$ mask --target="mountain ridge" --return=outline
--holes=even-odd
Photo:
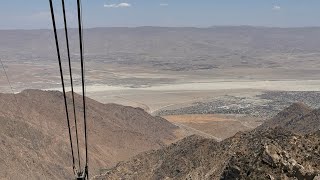
[[[259,178],[268,179],[288,179],[292,178],[305,179],[312,179],[319,175],[320,169],[317,165],[320,161],[318,144],[320,140],[319,132],[305,136],[297,135],[280,128],[261,131],[253,131],[249,133],[239,133],[233,137],[220,142],[200,137],[191,136],[165,148],[140,154],[129,161],[120,163],[115,167],[101,175],[93,179],[184,179],[255,179]],[[315,150],[314,152],[308,150],[308,148]]]
[[[6,94],[0,94],[0,123],[1,127],[0,132],[2,142],[4,145],[0,147],[1,167],[0,172],[7,178],[19,179],[27,177],[29,179],[40,179],[44,178],[53,179],[67,179],[72,177],[72,161],[62,93],[57,91],[26,90],[14,95]],[[103,104],[86,97],[87,122],[88,124],[89,162],[89,168],[90,172],[95,173],[99,172],[100,167],[105,167],[112,166],[120,160],[124,160],[143,151],[160,148],[169,143],[177,139],[175,132],[178,128],[169,122],[161,118],[156,118],[150,115],[141,109],[112,104]],[[79,136],[80,150],[82,165],[84,161],[84,144],[82,102],[82,96],[76,95],[75,97]],[[72,131],[73,133],[75,129],[73,121],[71,94],[67,92],[67,101],[69,106],[70,120]],[[76,143],[73,141],[74,149]],[[75,138],[74,132],[72,137]]]
[[[311,132],[302,134],[297,134],[288,130],[281,126],[270,126],[275,122],[282,118],[283,122],[279,122],[286,124],[295,118],[307,116],[315,111],[300,103],[294,103],[270,120],[266,122],[266,125],[249,132],[239,132],[234,136],[219,142],[212,139],[208,139],[197,136],[189,136],[173,144],[161,149],[139,154],[128,161],[118,163],[115,167],[110,169],[102,174],[95,177],[95,179],[168,179],[220,179],[224,180],[233,179],[294,179],[308,179],[312,180],[320,177],[320,149],[319,145],[320,141],[320,130],[315,130]],[[308,124],[295,124],[303,129],[303,126],[308,127]]]
[[[270,119],[265,122],[260,126],[256,129],[259,129],[274,128],[278,126],[284,128],[293,132],[303,134],[307,134],[316,131],[320,129],[320,109],[312,109],[304,104],[302,103],[293,103],[293,104],[277,114],[276,116]]]

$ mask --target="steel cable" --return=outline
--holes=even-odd
[[[51,15],[53,27],[55,40],[56,47],[58,60],[59,63],[60,75],[62,86],[64,99],[65,109],[67,121],[68,129],[69,133],[69,137],[71,149],[72,158],[73,162],[73,169],[75,173],[75,160],[74,156],[72,140],[70,124],[68,109],[67,101],[66,96],[64,81],[62,66],[61,61],[59,45],[57,33],[57,29],[56,26],[54,13],[52,0],[49,0],[50,6]]]
[[[85,157],[86,161],[85,168],[85,174],[88,179],[88,153],[87,134],[87,129],[86,112],[85,93],[85,85],[84,72],[84,68],[83,49],[83,40],[82,29],[82,25],[81,6],[81,0],[77,0],[78,18],[78,25],[79,35],[80,53],[81,69],[82,85],[82,89],[83,107],[84,122],[85,144],[85,152],[86,156]]]
[[[79,147],[78,131],[77,122],[76,112],[75,105],[74,91],[73,84],[72,67],[70,54],[69,41],[68,33],[67,22],[65,9],[65,5],[64,0],[62,0],[63,17],[64,21],[64,27],[66,39],[66,44],[68,60],[69,67],[70,81],[72,97],[73,108],[74,118],[75,127],[76,139],[77,149],[78,159],[79,171],[81,168],[81,163]]]

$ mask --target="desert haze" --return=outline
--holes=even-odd
[[[140,27],[136,28],[97,28],[84,30],[87,87],[89,96],[101,102],[112,102],[141,107],[151,112],[158,110],[165,106],[190,100],[190,96],[196,99],[209,94],[193,93],[199,91],[209,91],[210,96],[214,90],[246,89],[273,90],[318,91],[319,66],[316,61],[319,54],[318,48],[320,44],[320,28],[268,28],[260,27],[240,26],[238,27],[181,28]],[[7,67],[16,92],[31,88],[44,89],[61,89],[60,84],[53,35],[51,30],[0,30],[0,52]],[[77,31],[71,29],[69,33],[74,72],[79,75],[80,67],[78,61],[79,52],[78,48]],[[59,37],[63,57],[66,61],[65,40],[62,30],[59,30]],[[6,82],[2,77],[1,82],[1,90],[9,90]],[[179,90],[183,96],[178,99],[169,95]],[[80,76],[76,76],[75,79],[80,86]],[[158,102],[147,100],[156,98]],[[146,98],[140,99],[141,94]]]
[[[258,179],[281,179],[316,180],[320,178],[320,131],[319,106],[320,98],[320,49],[320,27],[290,28],[279,28],[240,26],[215,26],[207,28],[177,27],[96,28],[84,29],[84,49],[89,148],[89,168],[92,179]],[[0,71],[0,172],[3,179],[69,179],[73,176],[72,165],[59,71],[53,34],[51,30],[0,30],[0,55],[11,84],[7,80],[4,71]],[[83,126],[80,66],[77,29],[69,29],[69,37],[76,95],[76,114],[78,118],[79,126]],[[63,69],[66,74],[68,69],[64,32],[60,29],[58,33],[62,53]],[[72,120],[73,118],[71,93],[67,92],[67,99]],[[71,91],[69,77],[65,74],[67,91]],[[15,94],[11,94],[11,85]],[[73,121],[70,126],[75,129]],[[81,143],[85,139],[80,137]],[[83,146],[80,153],[84,153]]]

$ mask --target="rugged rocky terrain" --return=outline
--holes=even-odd
[[[5,94],[0,94],[0,137],[1,141],[0,150],[0,172],[3,179],[69,179],[73,176],[72,171],[72,162],[62,93],[57,91],[26,90],[16,95],[16,101],[13,95]],[[120,160],[125,160],[132,156],[147,150],[160,148],[166,144],[176,140],[175,132],[178,128],[164,119],[151,116],[140,108],[135,108],[112,104],[102,104],[87,97],[87,111],[90,173],[94,174],[98,173],[101,167],[110,167]],[[76,94],[76,109],[80,131],[79,133],[83,133],[82,102],[82,97]],[[81,152],[84,156],[83,136],[80,137],[81,148]],[[71,111],[71,103],[70,94],[68,94],[68,103]],[[72,120],[72,129],[74,132],[74,124]],[[74,116],[71,112],[71,120]]]
[[[268,120],[257,129],[262,129],[278,127],[282,127],[293,132],[301,134],[307,134],[315,131],[320,130],[320,121],[319,117],[320,113],[320,109],[314,109],[314,110],[307,106],[301,103],[295,103],[290,106],[276,115],[276,116],[269,120]]]
[[[160,150],[153,151],[136,156],[130,161],[118,164],[117,166],[104,174],[95,178],[98,179],[224,179],[226,180],[233,179],[314,179],[320,172],[320,153],[319,155],[320,132],[305,136],[297,135],[283,129],[277,129],[272,130],[258,131],[253,131],[249,133],[239,133],[235,136],[221,142],[217,142],[211,139],[207,139],[196,136],[190,136],[177,143]]]
[[[320,168],[320,131],[318,130],[302,135],[297,134],[280,127],[267,127],[267,124],[265,128],[257,129],[250,132],[241,132],[232,137],[222,141],[218,142],[212,139],[208,139],[197,136],[191,136],[184,139],[163,149],[147,152],[134,157],[130,161],[120,163],[115,167],[106,171],[101,175],[96,177],[96,179],[226,179],[271,179],[300,179],[298,180],[309,179],[311,180],[319,178]],[[276,119],[281,122],[280,117],[286,117],[282,119],[301,117],[308,114],[313,111],[301,104],[294,104],[277,115],[272,121]],[[296,122],[295,126],[304,129],[306,124]]]

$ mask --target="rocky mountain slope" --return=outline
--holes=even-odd
[[[72,162],[69,143],[67,125],[63,103],[63,97],[61,92],[55,91],[26,90],[16,95],[16,102],[14,96],[7,94],[0,94],[0,137],[1,141],[0,152],[0,170],[3,179],[70,179],[72,176]],[[160,148],[166,144],[176,140],[175,132],[178,128],[164,119],[153,117],[141,109],[137,108],[127,107],[114,104],[102,104],[87,97],[87,116],[88,126],[89,160],[91,174],[98,173],[101,167],[110,167],[119,161],[124,160],[132,156],[147,150]],[[82,97],[76,94],[76,111],[81,135],[83,132],[82,103]],[[83,136],[80,137],[81,149],[81,154],[84,156]],[[68,94],[68,103],[71,111],[71,103],[70,94]],[[71,124],[73,132],[75,130],[73,120]],[[74,118],[72,112],[70,120]]]
[[[212,139],[208,139],[196,136],[191,136],[184,139],[163,149],[151,151],[136,156],[129,161],[120,163],[115,167],[106,171],[102,175],[96,176],[96,179],[223,179],[227,180],[234,179],[297,179],[301,180],[306,179],[311,180],[319,178],[320,168],[320,131],[314,131],[304,135],[299,135],[280,127],[276,127],[272,128],[268,127],[254,130],[250,132],[241,132],[232,137],[222,141],[218,142]],[[300,104],[295,104],[277,115],[284,115],[294,118],[304,116],[301,114],[312,114],[312,111]],[[296,125],[303,129],[306,124],[298,123]]]
[[[305,136],[297,135],[283,129],[277,128],[273,130],[257,131],[253,131],[249,133],[240,133],[233,137],[221,142],[217,142],[211,139],[207,139],[195,136],[188,137],[177,143],[162,149],[141,154],[126,162],[120,163],[114,168],[102,175],[96,177],[96,179],[223,179],[225,180],[236,179],[313,179],[320,174],[320,153],[319,155],[320,132]]]
[[[314,110],[301,103],[295,103],[290,106],[276,115],[276,116],[269,120],[268,120],[257,129],[261,129],[272,128],[279,126],[296,133],[303,134],[307,134],[316,131],[320,129],[320,109],[314,109]]]

